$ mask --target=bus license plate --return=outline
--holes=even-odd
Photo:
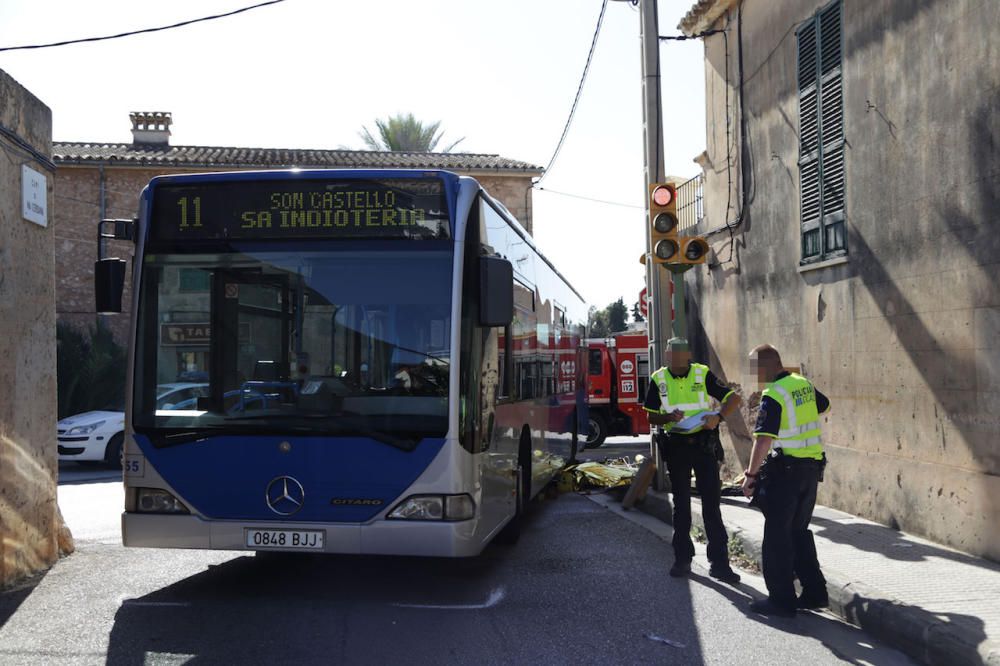
[[[319,550],[324,549],[324,539],[325,533],[322,531],[302,530],[264,529],[246,529],[246,544],[247,548],[261,549],[265,548],[286,549]]]

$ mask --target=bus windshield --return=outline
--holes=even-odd
[[[449,241],[428,240],[417,244],[394,241],[344,241],[305,243],[241,241],[198,243],[196,248],[166,247],[164,254],[148,249],[143,261],[137,335],[133,421],[137,431],[211,430],[403,437],[445,436],[447,421],[453,247]],[[197,441],[191,437],[179,437],[178,442]]]

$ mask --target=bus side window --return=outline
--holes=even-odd
[[[503,334],[502,339],[499,345],[499,397],[502,399],[507,399],[512,397],[511,390],[511,377],[513,373],[512,332],[512,326],[509,324],[503,328]]]

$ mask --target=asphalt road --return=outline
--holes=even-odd
[[[522,539],[516,546],[490,546],[481,557],[465,560],[271,555],[262,557],[235,552],[123,549],[117,529],[123,492],[113,472],[65,469],[59,495],[60,507],[76,538],[77,551],[32,584],[0,594],[0,664],[280,663],[393,664],[595,664],[646,663],[669,664],[840,663],[908,664],[906,657],[873,643],[865,634],[823,614],[803,614],[794,620],[767,620],[747,612],[746,604],[760,580],[736,589],[716,583],[697,565],[691,579],[669,579],[669,527],[643,514],[622,514],[607,497],[570,494],[533,503]]]

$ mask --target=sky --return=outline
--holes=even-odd
[[[570,112],[591,44],[602,0],[354,0],[289,0],[233,16],[166,31],[100,42],[24,51],[0,52],[0,67],[51,108],[55,141],[131,143],[129,111],[167,111],[173,114],[171,145],[333,149],[364,149],[358,131],[391,114],[411,113],[424,122],[441,121],[444,145],[464,137],[455,152],[490,153],[543,166],[549,163]],[[638,260],[645,247],[643,148],[639,13],[630,3],[611,0],[608,5],[586,84],[560,155],[533,196],[535,242],[592,306],[603,307],[621,297],[631,308],[644,284],[644,269]],[[228,12],[257,3],[253,0],[175,0],[167,4],[118,0],[3,0],[0,4],[0,48],[115,34]],[[666,174],[690,178],[700,171],[692,160],[705,149],[703,45],[699,40],[661,43]],[[660,35],[676,35],[678,22],[695,0],[659,0]]]

